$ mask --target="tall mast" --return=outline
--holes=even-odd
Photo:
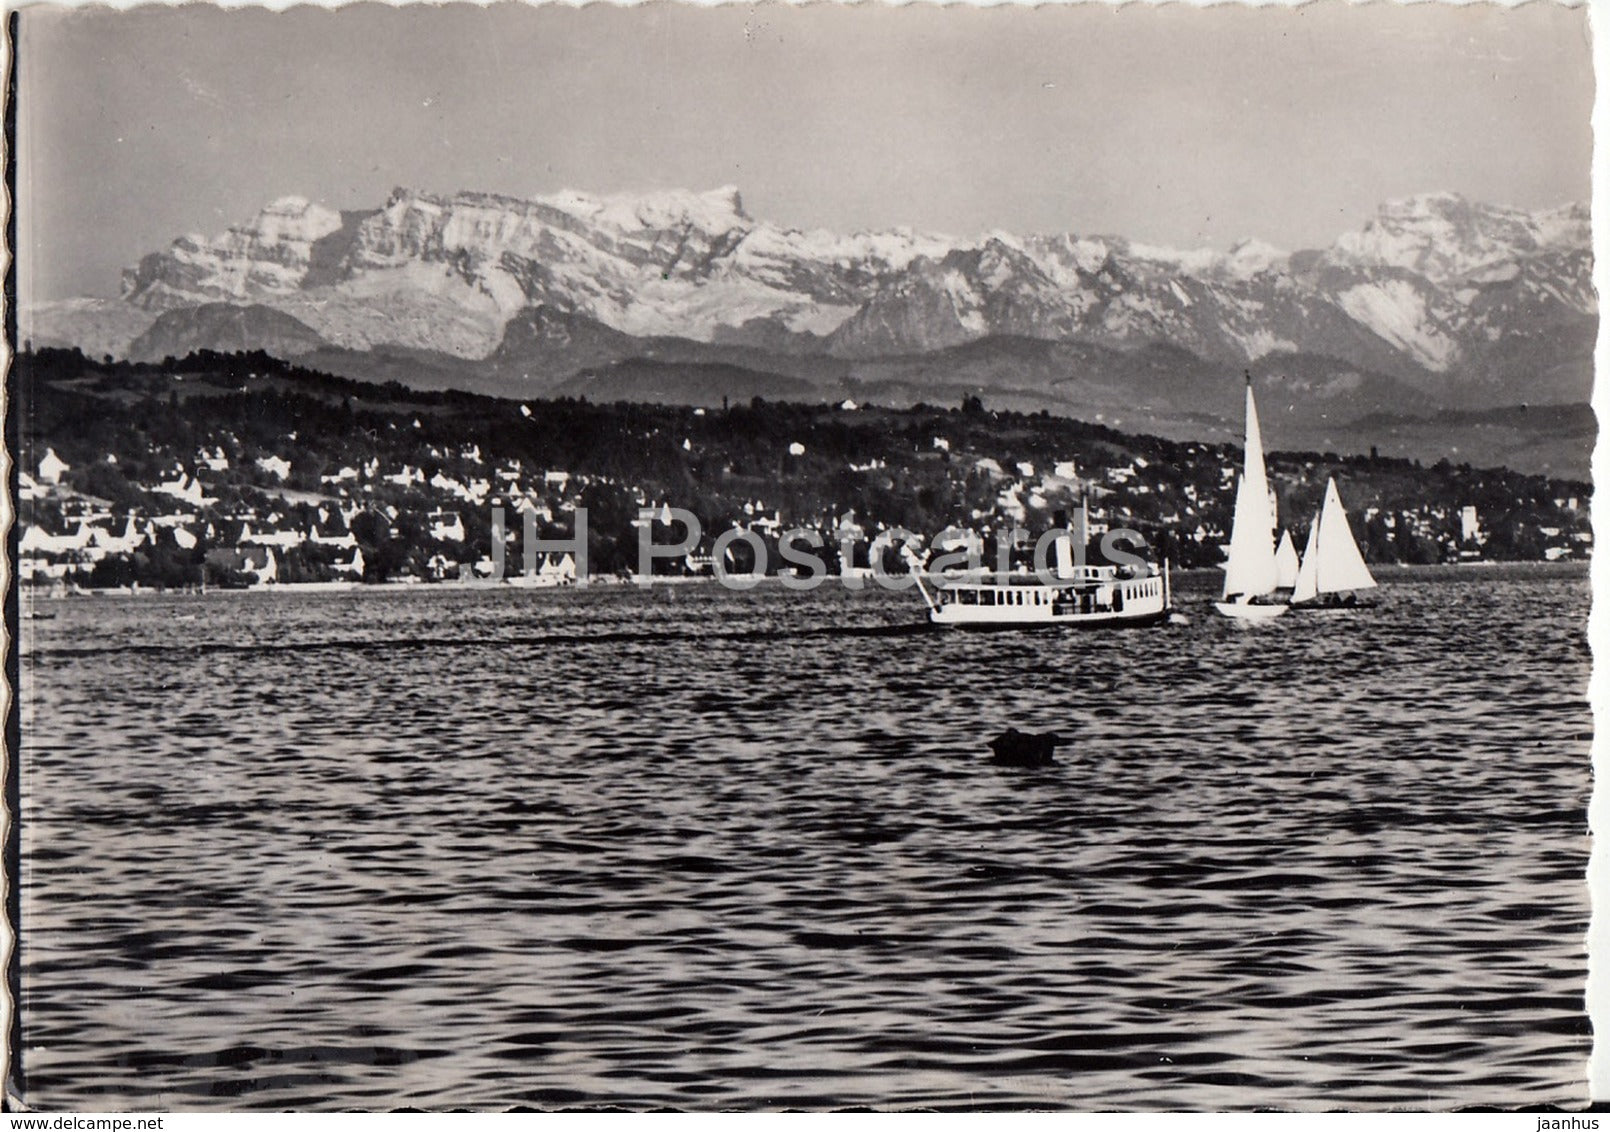
[[[1279,578],[1274,539],[1274,519],[1251,378],[1248,371],[1245,396],[1246,434],[1243,468],[1237,488],[1229,554],[1226,569],[1224,597],[1241,596],[1255,597],[1273,593],[1278,585]]]

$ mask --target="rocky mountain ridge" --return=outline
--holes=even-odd
[[[142,333],[141,353],[152,349],[151,324],[161,315],[163,347],[227,348],[213,339],[219,326],[238,338],[241,323],[220,318],[214,303],[267,307],[296,321],[275,323],[278,340],[359,352],[388,348],[424,350],[548,388],[589,367],[646,353],[657,338],[760,351],[759,370],[790,373],[790,356],[857,362],[933,355],[967,344],[1028,338],[1133,351],[1164,343],[1221,370],[1288,356],[1329,359],[1343,369],[1382,376],[1451,406],[1586,399],[1596,318],[1587,209],[1580,204],[1531,213],[1437,192],[1386,203],[1372,220],[1326,247],[1288,253],[1251,239],[1226,251],[1161,249],[1118,237],[994,233],[962,240],[903,229],[845,234],[792,229],[751,217],[731,186],[701,193],[681,190],[609,197],[567,192],[526,199],[470,192],[441,196],[398,188],[378,209],[342,212],[298,197],[282,198],[219,237],[185,236],[124,272],[123,299],[50,304],[24,312],[24,335],[122,356]],[[587,348],[574,351],[568,334],[587,325]]]

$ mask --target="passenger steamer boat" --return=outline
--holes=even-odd
[[[1151,566],[1071,566],[1065,541],[1057,544],[1059,562],[1050,583],[1035,575],[971,575],[967,581],[950,581],[941,576],[931,592],[920,563],[910,563],[932,624],[951,627],[1000,628],[1064,625],[1090,627],[1140,626],[1164,622],[1172,610],[1171,585],[1166,561],[1161,572]]]

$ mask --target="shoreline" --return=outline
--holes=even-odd
[[[237,589],[186,590],[147,588],[84,589],[63,594],[29,593],[29,587],[19,587],[20,597],[34,605],[80,599],[203,598],[219,594],[365,594],[501,592],[563,592],[597,590],[630,590],[648,592],[663,587],[722,586],[716,578],[709,576],[656,576],[650,585],[638,585],[635,579],[612,576],[589,579],[585,584],[529,585],[517,578],[498,581],[392,581],[373,583],[349,581],[274,583]],[[1405,579],[1420,575],[1472,576],[1511,573],[1542,573],[1554,576],[1589,576],[1591,559],[1564,561],[1484,561],[1429,564],[1372,564],[1379,579]],[[816,588],[836,586],[850,593],[882,589],[895,593],[911,587],[881,587],[872,577],[857,577],[858,589],[843,585],[839,576],[829,575]],[[1222,577],[1222,570],[1214,566],[1171,570],[1171,578],[1189,581]],[[764,588],[784,589],[779,575],[744,578],[742,587],[726,587],[738,592]],[[933,574],[923,575],[932,582]]]

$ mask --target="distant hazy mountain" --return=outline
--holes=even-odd
[[[180,358],[198,350],[209,349],[224,352],[248,352],[260,350],[287,360],[312,352],[325,345],[316,332],[292,316],[265,305],[239,305],[217,302],[165,311],[127,348],[130,361],[159,361],[166,357]]]
[[[1283,380],[1306,424],[1379,412],[1587,400],[1597,317],[1586,206],[1529,212],[1433,193],[1383,205],[1374,219],[1325,248],[1287,253],[1250,239],[1227,251],[1157,249],[1117,237],[990,235],[964,240],[903,230],[847,234],[803,232],[749,217],[736,189],[599,197],[569,192],[527,200],[467,192],[445,197],[398,189],[378,210],[338,212],[299,198],[283,198],[220,237],[186,236],[125,271],[123,299],[48,304],[24,312],[24,334],[42,343],[77,343],[93,354],[237,348],[246,330],[265,349],[305,353],[327,343],[355,376],[372,365],[395,377],[409,351],[429,351],[427,370],[507,393],[587,388],[630,397],[632,375],[654,379],[656,398],[675,388],[710,390],[741,370],[745,389],[832,391],[879,380],[921,393],[973,386],[1009,391],[1063,410],[1087,397],[1219,413],[1242,366]],[[218,312],[219,303],[255,310],[240,322]],[[666,373],[676,365],[702,368],[672,381]],[[606,375],[601,368],[630,361],[646,364]]]

